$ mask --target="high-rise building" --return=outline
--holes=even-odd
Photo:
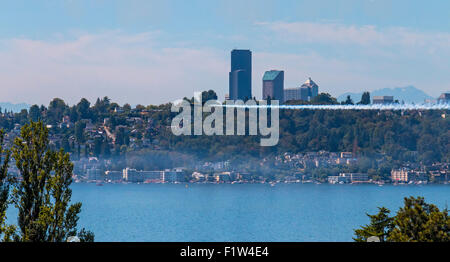
[[[318,91],[319,87],[311,78],[307,78],[309,79],[303,84],[299,87],[294,88],[284,89],[284,101],[294,100],[298,100],[309,101],[318,95]]]
[[[309,88],[305,87],[301,87],[299,88],[300,94],[300,100],[307,101],[309,101],[311,96],[310,93],[311,95],[311,90]]]
[[[282,102],[284,102],[284,71],[272,70],[270,71],[266,71],[263,77],[263,86],[262,95],[263,99],[267,100],[269,98],[273,100],[278,100]]]
[[[303,88],[307,88],[308,90],[308,95],[310,99],[314,98],[315,97],[318,95],[318,88],[319,88],[317,84],[310,78],[309,77],[301,87]]]
[[[231,51],[231,70],[229,74],[229,98],[232,100],[237,100],[252,99],[251,84],[252,62],[251,58],[252,54],[250,50],[239,50],[235,49]]]
[[[284,102],[294,100],[301,100],[300,89],[301,88],[287,88],[285,89],[284,90]]]

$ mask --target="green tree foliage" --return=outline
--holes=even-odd
[[[8,241],[12,239],[11,238],[15,230],[15,226],[7,226],[5,222],[6,218],[6,211],[8,207],[9,197],[9,187],[10,189],[8,178],[8,168],[10,157],[10,151],[4,149],[4,131],[0,129],[0,238],[3,238],[4,241]]]
[[[358,104],[365,105],[367,105],[371,103],[370,97],[370,93],[368,92],[364,92],[362,95],[360,103],[359,101]]]
[[[65,112],[65,111],[68,107],[62,99],[58,98],[54,98],[50,103],[50,104],[48,108],[47,117],[49,121],[49,123],[54,124],[58,123],[59,120],[60,122],[62,118]]]
[[[436,205],[426,203],[423,197],[413,198],[415,197],[410,197],[404,199],[404,206],[398,211],[393,224],[394,228],[387,239],[394,242],[450,242],[450,219],[447,208],[442,213]]]
[[[101,137],[98,137],[94,138],[94,145],[93,152],[94,156],[99,157],[102,152],[103,140],[103,138]]]
[[[365,156],[372,158],[379,158],[384,155],[389,156],[391,165],[383,169],[390,169],[399,163],[406,161],[416,162],[421,159],[427,163],[442,162],[450,158],[448,143],[450,136],[450,118],[442,118],[441,114],[445,112],[439,110],[422,112],[414,111],[401,112],[397,111],[335,110],[280,110],[280,140],[276,146],[269,148],[260,148],[258,136],[174,136],[170,133],[157,132],[153,138],[161,142],[170,141],[167,149],[196,155],[203,158],[216,157],[220,151],[223,161],[237,155],[244,157],[251,156],[257,158],[271,154],[298,153],[323,150],[332,152],[353,151],[360,157]],[[433,152],[431,156],[426,152],[431,152],[427,142],[433,145]],[[164,118],[159,121],[164,124]],[[157,119],[157,113],[153,119]]]
[[[311,101],[312,104],[328,104],[326,105],[333,104],[338,104],[337,100],[329,94],[327,93],[320,93],[320,94],[313,98]]]
[[[81,203],[70,204],[72,192],[70,188],[73,165],[70,160],[69,155],[62,150],[58,151],[49,150],[48,129],[40,122],[31,122],[22,127],[20,136],[15,139],[12,150],[16,165],[23,179],[14,185],[13,196],[13,202],[18,210],[18,223],[19,231],[17,237],[20,241],[40,242],[44,241],[55,242],[66,241],[67,237],[77,235],[77,223],[81,209]],[[83,231],[83,237],[82,241],[91,240],[93,237],[92,233]],[[90,235],[87,239],[85,234]]]
[[[91,117],[90,110],[90,103],[87,99],[83,98],[82,98],[76,107],[77,114],[80,120],[81,119],[87,119]]]
[[[170,132],[171,119],[177,115],[170,111],[171,104],[139,106],[132,110],[127,105],[124,112],[113,112],[119,105],[106,98],[100,99],[91,107],[89,101],[83,99],[76,105],[66,109],[64,115],[68,115],[75,125],[68,128],[52,128],[51,135],[57,138],[61,138],[74,136],[76,145],[68,147],[63,139],[61,145],[55,138],[55,146],[64,146],[73,156],[96,155],[100,152],[100,157],[114,156],[120,153],[147,149],[139,146],[130,148],[146,139],[152,142],[149,148],[191,154],[205,160],[228,160],[238,155],[242,157],[253,157],[258,161],[262,157],[288,152],[295,153],[324,150],[333,152],[346,151],[354,152],[358,157],[379,158],[388,159],[389,164],[382,167],[366,166],[375,169],[381,177],[386,177],[392,168],[396,168],[401,162],[421,162],[427,165],[439,162],[450,162],[450,117],[442,117],[442,113],[448,115],[448,110],[409,111],[343,110],[280,110],[280,140],[276,146],[269,148],[261,148],[259,136],[175,136]],[[64,107],[64,101],[52,100],[51,110],[42,106],[39,110],[28,114],[17,113],[12,116],[0,116],[0,126],[9,132],[18,124],[22,125],[39,115],[44,124],[54,124],[50,112]],[[90,120],[95,127],[100,128],[104,125],[114,135],[116,144],[107,149],[106,137],[95,146],[92,134],[85,133],[86,123]],[[289,101],[288,104],[337,104],[336,100],[328,94],[322,93],[311,101]],[[202,92],[203,101],[217,97],[213,90]],[[142,118],[142,124],[136,125],[129,123],[130,118]],[[362,103],[370,103],[370,95],[367,91],[363,96]],[[80,143],[89,145],[87,149],[78,150]],[[185,99],[193,103],[193,99]],[[129,142],[133,137],[135,142]],[[374,165],[384,165],[382,162]],[[349,100],[344,103],[354,102]]]
[[[349,94],[344,102],[343,100],[341,104],[346,105],[352,105],[354,104],[353,100],[352,100],[350,95]]]
[[[129,103],[125,103],[127,104],[124,104],[123,109],[126,113],[129,113],[131,110],[132,109],[130,104]]]
[[[84,130],[86,126],[86,123],[82,121],[79,121],[75,123],[75,129],[74,131],[75,137],[78,143],[80,143],[84,142]]]
[[[366,241],[371,236],[379,236],[381,241],[394,242],[450,242],[450,219],[447,209],[440,211],[438,207],[432,204],[426,203],[423,197],[409,197],[404,199],[404,207],[400,208],[395,217],[389,217],[390,211],[384,207],[379,209],[378,215],[368,215],[372,223],[355,230],[355,241]]]
[[[389,234],[392,230],[392,226],[393,218],[389,217],[390,211],[383,207],[379,208],[378,214],[374,215],[366,214],[370,219],[371,224],[363,226],[359,229],[355,230],[356,238],[353,239],[358,242],[366,242],[369,237],[374,236],[379,237],[381,242],[385,242]]]
[[[125,128],[121,127],[122,128],[118,128],[116,132],[116,143],[119,145],[129,145],[130,140],[129,135],[129,133]]]
[[[202,101],[203,103],[209,100],[217,100],[217,95],[214,90],[210,90],[208,91],[203,91],[202,94]]]
[[[217,94],[212,90],[207,90],[209,91],[205,91],[201,92],[202,105],[203,104],[210,100],[217,100],[218,98]],[[197,102],[197,97],[193,97],[190,99],[189,99],[186,97],[184,97],[184,100],[189,101],[192,105],[196,100]]]
[[[428,165],[434,163],[432,162],[436,159],[442,158],[439,150],[435,150],[440,147],[439,146],[437,139],[433,135],[429,134],[425,134],[425,135],[419,138],[417,142],[417,148],[420,153],[420,161],[423,163]]]
[[[108,114],[109,113],[110,105],[110,99],[106,96],[102,99],[98,98],[94,106],[92,111],[96,118],[99,118],[100,116],[104,116]]]
[[[28,120],[28,111],[26,109],[22,109],[20,112],[15,114],[15,117],[20,124],[23,124],[27,122]]]
[[[35,122],[39,120],[41,117],[41,113],[40,109],[38,105],[34,105],[30,107],[29,112],[29,117],[31,121],[35,121]]]

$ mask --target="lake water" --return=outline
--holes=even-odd
[[[352,241],[353,229],[369,222],[365,213],[375,213],[378,206],[385,206],[396,212],[403,203],[403,196],[424,196],[427,202],[435,204],[444,209],[450,197],[450,187],[446,185],[414,185],[400,186],[386,185],[381,187],[374,185],[278,184],[273,187],[266,184],[191,184],[186,188],[186,184],[106,184],[100,187],[93,184],[73,184],[73,200],[83,202],[79,225],[93,231],[97,241],[260,241]]]

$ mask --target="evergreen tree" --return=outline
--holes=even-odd
[[[442,213],[436,205],[426,203],[423,197],[413,198],[415,197],[404,198],[404,207],[400,208],[393,223],[394,227],[387,240],[395,242],[450,242],[450,219],[447,208]]]
[[[363,228],[355,230],[356,238],[352,238],[358,242],[366,242],[369,237],[374,236],[378,237],[381,242],[385,242],[389,234],[392,229],[392,224],[393,218],[389,217],[390,212],[391,211],[383,207],[379,208],[379,213],[375,215],[365,214],[370,218],[371,224],[367,225],[361,227]]]
[[[5,222],[6,218],[6,211],[8,207],[9,196],[9,192],[10,186],[9,188],[8,173],[8,168],[10,157],[10,152],[4,149],[3,142],[4,144],[4,131],[0,129],[0,238],[3,238],[4,241],[10,241],[13,234],[15,230],[15,226],[7,226]]]
[[[77,113],[80,119],[86,119],[90,118],[90,103],[87,99],[83,98],[79,102],[76,107],[77,109]]]
[[[341,104],[346,105],[352,105],[354,104],[353,100],[352,100],[350,95],[348,95],[345,102],[344,100]]]
[[[202,95],[202,102],[203,104],[208,101],[211,100],[217,100],[217,95],[214,90],[210,90],[208,91],[203,91],[201,95]]]
[[[123,110],[128,113],[131,111],[131,105],[127,103],[123,106]]]
[[[366,105],[370,104],[371,100],[370,102],[370,94],[369,92],[365,92],[362,94],[361,101],[357,104]]]
[[[75,127],[74,134],[76,139],[78,143],[80,143],[84,142],[84,130],[86,126],[85,122],[81,121],[79,121],[75,123]]]
[[[94,144],[93,153],[95,157],[100,157],[102,150],[103,138],[101,137],[95,137],[94,140]]]
[[[50,103],[48,108],[47,117],[49,118],[46,120],[52,124],[55,124],[59,122],[62,119],[64,112],[68,107],[62,99],[58,98],[54,98]]]
[[[32,107],[31,105],[29,112],[29,116],[30,120],[34,121],[38,121],[41,117],[41,113],[40,109],[38,105],[33,105]]]
[[[62,151],[53,151],[49,149],[48,129],[40,122],[31,122],[22,127],[20,137],[16,137],[12,150],[17,167],[23,179],[15,183],[13,193],[13,202],[18,210],[18,223],[19,231],[17,237],[20,241],[45,242],[57,242],[66,241],[68,237],[77,235],[76,227],[81,209],[81,203],[70,204],[72,192],[70,188],[72,181],[72,175],[73,165],[70,160],[69,154]],[[82,241],[88,241],[93,240],[93,233],[80,230],[78,234]],[[81,231],[84,235],[80,236]]]
[[[378,215],[368,215],[371,220],[371,224],[367,225],[355,230],[355,241],[361,242],[365,241],[372,236],[380,237],[380,241],[395,242],[450,242],[450,219],[448,215],[448,210],[440,211],[435,205],[426,203],[423,197],[410,197],[404,199],[404,207],[400,208],[395,217],[388,217],[390,211],[384,207],[379,209]]]

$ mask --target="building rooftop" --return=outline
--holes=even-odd
[[[269,70],[271,71],[266,71],[263,77],[263,81],[271,81],[276,79],[274,78],[277,78],[280,73],[284,71],[274,70]]]
[[[232,52],[251,52],[251,50],[247,49],[233,49]]]
[[[318,86],[310,77],[305,81],[304,85],[313,86]]]

